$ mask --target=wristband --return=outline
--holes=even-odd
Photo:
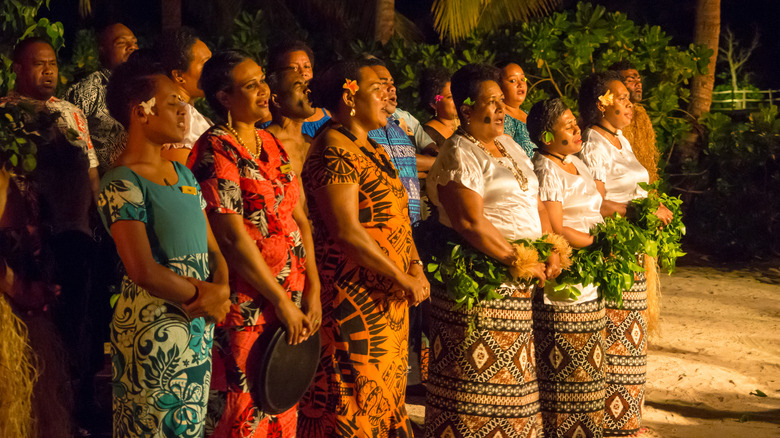
[[[195,292],[193,296],[189,299],[186,301],[182,303],[185,305],[190,305],[196,301],[198,299],[199,295],[199,289],[196,285],[195,288]]]

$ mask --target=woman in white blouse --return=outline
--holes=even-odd
[[[531,319],[531,298],[534,288],[529,281],[507,281],[497,291],[506,298],[485,302],[473,311],[458,310],[446,290],[435,288],[431,291],[431,351],[426,413],[426,437],[452,436],[454,430],[466,437],[485,436],[489,432],[507,437],[540,436],[541,430]],[[509,241],[524,238],[535,240],[551,229],[545,210],[538,197],[538,184],[529,158],[510,137],[503,135],[504,117],[503,94],[498,84],[498,71],[493,67],[481,65],[466,65],[452,76],[451,89],[462,126],[444,143],[428,176],[428,196],[438,210],[440,224],[447,228],[436,236],[441,240],[454,231],[461,240],[507,266],[515,265],[517,255]],[[545,265],[541,263],[528,267],[539,284],[560,274],[559,259],[555,253]],[[467,328],[474,317],[477,321],[473,330]]]
[[[534,299],[533,322],[541,407],[545,436],[602,436],[605,382],[604,365],[605,343],[603,333],[605,322],[604,302],[600,299],[595,285],[577,285],[580,293],[578,297],[562,296],[551,287],[546,287],[543,294]],[[603,221],[600,211],[602,198],[586,165],[574,155],[579,152],[582,144],[581,133],[575,117],[560,99],[549,99],[535,103],[528,115],[527,125],[531,139],[538,147],[533,160],[539,184],[539,195],[547,210],[552,229],[566,238],[573,247],[581,248],[594,243],[589,229]]]
[[[633,106],[629,98],[629,93],[622,81],[622,76],[616,72],[608,71],[594,74],[583,81],[578,100],[579,111],[585,133],[585,140],[579,155],[588,167],[603,198],[601,212],[605,216],[615,213],[626,216],[628,203],[633,199],[646,196],[646,192],[637,185],[641,182],[648,182],[649,174],[636,158],[627,139],[622,135],[621,130],[629,124],[633,116]],[[606,405],[603,425],[605,436],[634,434],[640,430],[644,399],[647,341],[647,296],[646,277],[643,271],[635,275],[635,285],[628,291],[623,291],[623,305],[619,308],[616,302],[606,301]],[[672,218],[672,212],[661,204],[656,214],[663,223],[668,224]],[[640,255],[638,261],[643,262],[644,257]]]

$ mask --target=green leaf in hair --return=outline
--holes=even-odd
[[[464,100],[464,104],[471,106],[474,105],[475,102],[469,97]]]
[[[554,135],[549,131],[543,131],[541,135],[542,136],[542,140],[544,143],[548,143],[553,141],[554,139]]]

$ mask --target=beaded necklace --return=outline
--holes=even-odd
[[[235,129],[231,126],[225,124],[221,125],[232,134],[236,139],[240,145],[246,149],[249,154],[256,160],[258,160],[261,152],[262,152],[262,141],[258,133],[257,129],[254,130],[256,142],[255,148],[256,152],[253,153],[246,145]]]
[[[527,179],[512,156],[507,151],[503,145],[496,139],[494,139],[494,144],[502,156],[510,161],[512,165],[511,167],[506,165],[500,161],[498,161],[500,164],[508,169],[512,172],[520,187],[525,192],[528,188],[528,183]],[[490,156],[492,156],[492,153],[486,149],[484,145],[460,126],[456,132],[461,135],[478,146]]]

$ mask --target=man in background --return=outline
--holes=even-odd
[[[648,171],[651,183],[658,179],[658,163],[660,156],[656,142],[656,136],[649,117],[641,102],[643,96],[642,79],[637,69],[628,61],[624,60],[613,64],[607,69],[618,72],[624,77],[624,82],[630,94],[630,99],[634,106],[634,115],[631,122],[622,132],[629,142],[634,153],[638,160]]]

